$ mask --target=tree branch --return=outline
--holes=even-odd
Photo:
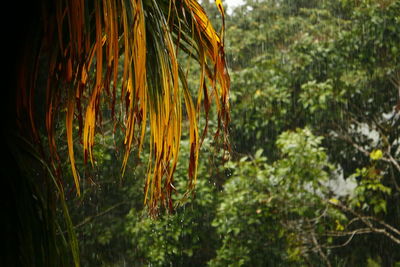
[[[310,228],[311,238],[314,245],[318,253],[326,263],[326,266],[330,267],[332,266],[328,258],[324,252],[322,251],[321,246],[318,242],[318,241],[315,234],[314,229],[311,225],[310,221],[308,219],[307,222],[309,224]]]
[[[118,207],[122,205],[127,203],[127,201],[123,201],[123,202],[118,203],[112,206],[97,214],[90,216],[87,217],[82,221],[74,226],[74,228],[78,228],[88,223],[94,219],[98,217],[102,216],[108,213]]]
[[[357,234],[362,234],[371,233],[372,231],[368,228],[361,228],[363,229],[358,229],[351,232],[344,232],[341,234],[340,234],[337,232],[330,234],[327,235],[330,236],[345,236],[350,235],[350,236],[343,244],[331,246],[326,246],[326,248],[331,249],[336,248],[343,247],[347,245],[352,241],[353,237]]]
[[[392,226],[378,219],[371,216],[362,216],[362,215],[347,207],[338,202],[328,201],[328,203],[342,210],[350,213],[361,221],[367,226],[370,231],[374,233],[378,233],[382,234],[386,236],[394,242],[399,245],[400,245],[400,231]],[[364,228],[361,229],[358,229],[352,232],[347,232],[352,235],[350,239],[348,241],[350,242],[354,235],[361,231],[361,233],[367,233]],[[370,220],[373,220],[378,223],[385,227],[386,228],[376,228],[372,223]],[[390,233],[391,230],[394,234]],[[399,234],[399,237],[395,236]],[[350,222],[354,222],[353,220]]]

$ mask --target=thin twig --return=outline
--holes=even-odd
[[[86,217],[84,220],[77,224],[73,226],[75,229],[80,227],[88,223],[94,219],[96,218],[104,215],[116,208],[124,204],[128,203],[127,201],[123,201],[123,202],[118,203],[114,205],[99,213],[92,216]],[[62,232],[62,234],[68,233],[67,232],[67,231]],[[58,232],[57,235],[61,233],[59,232]]]
[[[330,267],[332,266],[328,258],[324,252],[322,250],[320,244],[319,244],[315,235],[314,229],[312,227],[311,232],[310,230],[312,240],[317,250],[320,255],[324,260],[325,261],[327,266]],[[308,223],[311,225],[309,221]]]
[[[361,220],[372,232],[376,233],[380,233],[386,236],[394,242],[400,245],[400,239],[393,235],[385,229],[378,228],[374,227],[370,220],[371,219],[373,218],[373,220],[379,223],[396,234],[398,234],[400,230],[398,230],[392,226],[389,225],[376,218],[374,218],[370,216],[366,217],[359,214],[353,210],[337,202],[329,201],[328,203],[332,205],[350,213]],[[353,236],[356,234],[355,232]]]
[[[343,244],[331,246],[327,246],[326,248],[331,249],[336,248],[343,247],[347,245],[352,241],[353,237],[357,234],[364,234],[369,232],[367,232],[362,231],[365,229],[357,229],[357,230],[350,232],[349,231],[350,236]],[[330,235],[333,236],[345,236],[343,235]],[[369,230],[367,231],[372,231],[370,230]]]
[[[92,216],[87,217],[81,222],[75,225],[74,228],[78,228],[88,223],[94,219],[98,217],[102,216],[108,213],[114,209],[122,205],[127,203],[127,201],[123,201],[123,202],[118,203],[110,207],[99,213]]]

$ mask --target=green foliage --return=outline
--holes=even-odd
[[[161,211],[157,219],[149,218],[143,211],[141,187],[146,169],[134,156],[128,164],[125,179],[116,184],[110,182],[119,172],[121,155],[101,146],[95,147],[95,172],[88,172],[81,208],[73,211],[74,222],[89,222],[76,228],[80,240],[83,262],[88,266],[133,265],[172,266],[185,266],[191,264],[198,266],[355,266],[393,266],[400,260],[399,245],[382,234],[363,234],[355,230],[370,228],[358,216],[371,219],[372,227],[384,227],[378,220],[396,228],[400,221],[399,177],[400,139],[397,92],[400,84],[399,52],[400,34],[400,2],[395,0],[371,1],[332,0],[328,1],[248,1],[227,17],[226,41],[232,85],[231,92],[231,136],[232,150],[230,161],[223,164],[227,158],[209,148],[216,143],[206,136],[199,160],[199,171],[196,191],[190,196],[178,190],[172,195],[179,204],[174,214],[167,214]],[[187,181],[187,169],[179,161],[173,183],[176,188],[185,188]],[[107,147],[122,143],[122,137],[105,134],[97,143],[103,143]],[[190,157],[187,148],[188,136],[183,136],[180,154],[182,159]],[[193,92],[197,90],[195,78],[189,78],[189,86]],[[210,117],[209,126],[212,130],[218,123],[214,117]],[[336,188],[332,184],[341,179],[343,186]],[[189,74],[199,72],[198,68],[192,67]],[[144,161],[149,154],[145,145]],[[206,1],[205,6],[210,8],[211,1]],[[90,177],[96,185],[91,184]]]
[[[365,210],[372,209],[375,214],[382,212],[387,213],[387,207],[386,196],[391,194],[392,189],[389,187],[382,184],[382,176],[380,173],[381,171],[377,168],[375,164],[368,167],[364,167],[360,169],[356,169],[356,173],[349,178],[354,178],[358,177],[359,181],[357,186],[354,192],[354,196],[351,200],[351,203],[353,206],[360,207]],[[371,158],[379,158],[379,153],[372,154]]]
[[[133,259],[140,259],[141,264],[150,264],[154,266],[164,266],[172,264],[175,266],[185,266],[189,263],[199,265],[204,265],[207,259],[214,255],[215,245],[217,241],[215,233],[211,226],[211,220],[213,216],[212,210],[215,209],[215,195],[213,187],[207,181],[203,180],[198,182],[195,199],[185,204],[181,208],[177,209],[176,214],[167,214],[160,217],[156,220],[148,217],[142,212],[138,212],[132,209],[127,216],[126,232],[134,249],[127,253]]]
[[[299,102],[302,103],[304,109],[309,109],[310,113],[314,113],[318,111],[327,109],[327,99],[333,98],[332,97],[333,92],[331,84],[332,80],[327,80],[326,82],[318,83],[314,80],[301,85],[302,90],[299,97]]]
[[[224,184],[224,191],[220,197],[220,204],[218,208],[216,217],[212,225],[217,228],[217,231],[222,238],[222,245],[217,251],[217,257],[210,262],[210,266],[262,265],[268,263],[278,262],[283,260],[285,254],[283,249],[285,242],[284,229],[275,224],[279,215],[275,203],[270,203],[275,196],[270,192],[268,179],[271,172],[271,167],[266,164],[265,158],[260,156],[258,152],[250,162],[247,158],[243,158],[237,163],[230,163],[231,170],[235,170],[230,179]],[[264,255],[269,255],[267,259]]]
[[[217,257],[209,263],[213,266],[234,266],[238,265],[255,266],[267,266],[292,264],[296,262],[301,263],[304,250],[300,245],[306,226],[304,220],[312,220],[319,216],[326,207],[323,199],[326,194],[326,188],[321,184],[328,179],[330,166],[323,148],[320,147],[322,138],[313,136],[309,129],[297,129],[296,132],[285,132],[280,135],[276,143],[280,153],[281,157],[271,165],[267,164],[260,149],[251,159],[246,157],[235,163],[231,162],[229,167],[235,172],[225,184],[223,193],[220,197],[220,204],[213,224],[222,238],[222,245],[217,252]],[[324,220],[328,221],[330,216],[325,216]],[[323,232],[324,227],[320,226],[319,231]]]
[[[174,214],[162,214],[156,219],[148,217],[147,213],[137,209],[131,209],[126,217],[124,233],[130,240],[130,245],[135,248],[128,252],[129,259],[133,261],[138,261],[142,264],[150,264],[156,266],[165,266],[173,264],[175,266],[185,266],[189,263],[197,265],[204,265],[208,260],[214,256],[218,240],[214,229],[210,224],[215,215],[217,191],[215,183],[211,183],[210,178],[219,168],[207,169],[205,164],[199,166],[199,179],[197,184],[195,193],[190,196],[186,196],[184,191],[178,192],[175,196],[177,202],[181,201]],[[186,171],[181,161],[177,169],[175,179],[175,184],[177,188],[183,188],[187,182]],[[219,161],[213,155],[209,153],[210,145],[205,139],[202,156]],[[189,155],[189,151],[183,147],[181,152],[183,159]]]
[[[14,137],[14,140],[8,139],[6,150],[11,158],[1,160],[4,177],[9,185],[6,190],[12,190],[14,199],[9,199],[4,206],[12,212],[6,219],[5,228],[5,237],[8,241],[7,248],[7,253],[1,262],[6,266],[80,266],[80,259],[78,242],[63,189],[50,170],[49,165],[45,162],[28,141],[21,137]],[[44,182],[48,178],[49,184],[41,184],[37,181]],[[47,192],[54,192],[54,194],[43,194],[43,190]],[[59,209],[53,209],[54,205],[59,205]]]

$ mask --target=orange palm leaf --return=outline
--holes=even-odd
[[[69,159],[77,193],[80,194],[79,172],[75,166],[74,145],[74,130],[77,124],[82,138],[85,162],[89,160],[94,165],[93,148],[95,144],[95,137],[101,118],[101,104],[105,99],[109,100],[113,118],[118,120],[114,113],[116,104],[124,106],[119,117],[124,127],[124,143],[125,151],[122,168],[124,174],[133,146],[137,147],[140,155],[146,136],[146,129],[149,129],[150,154],[147,177],[145,184],[145,202],[154,211],[161,204],[172,206],[171,194],[173,186],[173,174],[178,161],[184,109],[189,121],[190,150],[189,169],[189,187],[193,188],[196,182],[198,157],[201,142],[199,134],[199,116],[201,112],[201,103],[204,103],[204,112],[207,118],[211,101],[216,102],[219,124],[226,134],[229,121],[229,78],[225,62],[223,39],[223,28],[220,36],[215,31],[201,6],[194,0],[115,0],[66,0],[52,2],[42,8],[47,17],[38,47],[35,51],[29,51],[36,55],[33,63],[21,67],[18,106],[19,121],[24,121],[35,140],[39,139],[35,124],[35,112],[37,107],[33,105],[33,92],[37,90],[35,81],[39,72],[47,69],[46,110],[46,127],[52,159],[57,160],[57,155],[53,131],[56,115],[66,110],[66,128]],[[188,89],[178,56],[178,51],[184,51],[197,60],[201,68],[200,81],[196,102]],[[223,18],[224,16],[221,1],[215,1]],[[212,86],[212,93],[205,87],[208,78]],[[123,56],[123,67],[120,75],[118,67],[121,61]],[[49,12],[55,10],[54,15]],[[117,80],[121,77],[122,83]]]

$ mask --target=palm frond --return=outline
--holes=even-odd
[[[211,100],[216,103],[219,127],[227,134],[229,119],[229,78],[224,57],[223,28],[218,36],[201,6],[194,0],[65,0],[47,2],[43,7],[44,26],[35,50],[30,52],[35,56],[27,58],[30,63],[20,67],[20,82],[17,105],[21,129],[28,129],[34,141],[40,143],[35,117],[36,107],[33,100],[39,71],[47,73],[46,78],[45,124],[52,161],[58,160],[54,129],[58,114],[65,112],[65,124],[69,158],[77,194],[81,192],[79,171],[75,165],[74,142],[74,130],[77,126],[83,142],[84,161],[94,164],[93,148],[95,144],[96,129],[101,123],[101,103],[109,102],[114,120],[121,118],[124,128],[124,142],[125,152],[122,168],[124,174],[133,147],[137,147],[140,155],[146,138],[146,129],[150,129],[148,138],[150,150],[144,200],[154,212],[160,203],[172,207],[171,193],[173,186],[173,174],[177,165],[185,109],[189,123],[190,148],[189,169],[189,190],[196,186],[197,164],[201,142],[199,131],[199,119],[202,105],[207,121]],[[192,96],[187,86],[178,55],[180,50],[197,59],[201,70],[197,100]],[[115,111],[118,104],[125,107],[117,117]],[[216,1],[220,14],[224,17],[221,1]],[[206,85],[207,78],[213,87],[209,90]],[[123,66],[121,73],[118,68],[121,62]]]

